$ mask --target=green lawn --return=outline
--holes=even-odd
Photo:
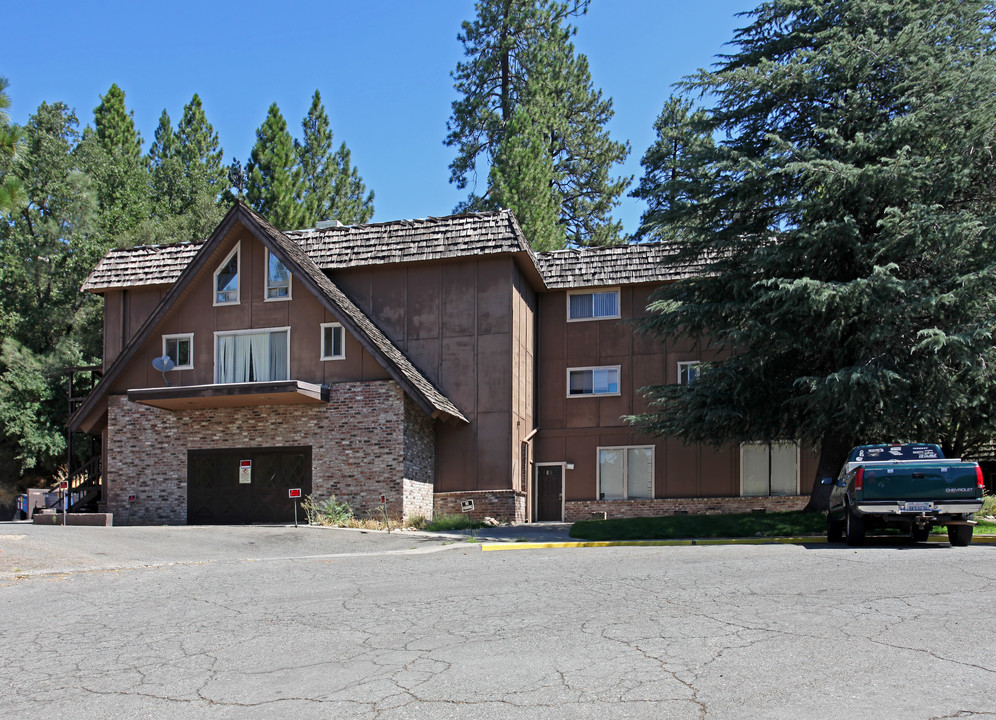
[[[716,515],[693,515],[603,520],[580,521],[573,524],[569,533],[573,538],[596,541],[605,540],[681,539],[686,538],[723,538],[789,536],[824,536],[826,529],[826,515],[822,513],[794,512],[749,513]],[[996,523],[979,520],[974,533],[980,535],[996,534]],[[944,534],[947,529],[937,526],[932,533]]]
[[[823,535],[826,529],[826,516],[821,513],[796,512],[747,513],[715,515],[691,515],[643,518],[580,521],[571,526],[570,537],[588,540],[618,540],[739,537],[776,536]]]

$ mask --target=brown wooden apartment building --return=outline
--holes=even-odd
[[[679,276],[661,264],[666,247],[646,244],[533,253],[510,211],[282,232],[239,203],[205,242],[113,250],[102,259],[82,289],[105,297],[103,378],[71,418],[70,429],[102,436],[104,502],[119,524],[284,522],[292,518],[290,487],[321,500],[333,495],[350,503],[358,514],[376,511],[383,501],[394,518],[460,511],[473,500],[473,513],[513,520],[573,520],[604,512],[610,517],[800,506],[810,489],[815,459],[792,443],[719,449],[642,436],[621,418],[647,409],[641,386],[694,380],[698,363],[717,357],[708,347],[668,342],[635,334],[631,320],[643,315],[654,288]],[[161,373],[152,360],[168,354],[175,367]]]

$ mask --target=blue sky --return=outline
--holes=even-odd
[[[116,0],[89,2],[50,0],[42,5],[15,2],[4,8],[6,32],[0,45],[0,75],[8,77],[13,121],[23,123],[41,102],[62,101],[76,109],[82,124],[92,124],[92,110],[113,82],[121,86],[147,149],[164,107],[175,124],[193,94],[198,93],[224,148],[226,165],[234,156],[245,162],[270,103],[277,102],[296,138],[314,92],[318,88],[329,113],[336,143],[345,141],[367,186],[375,191],[375,221],[448,214],[465,195],[448,182],[453,151],[443,145],[453,93],[451,73],[463,52],[457,37],[462,21],[474,18],[474,0],[274,2],[174,2],[163,4]],[[675,81],[701,67],[709,66],[745,20],[734,16],[755,6],[748,0],[593,0],[589,14],[576,20],[575,46],[588,57],[595,86],[614,101],[615,116],[609,128],[614,139],[631,143],[631,155],[619,174],[640,176],[639,160],[654,137],[652,125]],[[615,213],[630,233],[636,229],[643,205],[627,198]]]

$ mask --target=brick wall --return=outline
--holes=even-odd
[[[404,396],[404,422],[403,439],[404,443],[403,476],[404,520],[417,516],[432,518],[435,465],[435,442],[432,421],[409,397]]]
[[[467,514],[477,519],[491,517],[506,522],[525,522],[526,494],[520,491],[508,490],[486,490],[482,491],[463,491],[436,493],[434,503],[435,514],[462,514],[461,501],[474,500],[474,510]]]
[[[182,524],[186,522],[186,462],[189,449],[312,446],[312,495],[321,501],[333,494],[351,504],[357,516],[379,515],[380,497],[386,496],[389,514],[396,519],[414,514],[429,514],[434,458],[433,423],[408,399],[394,381],[333,384],[328,405],[286,405],[204,409],[172,412],[130,402],[125,396],[111,396],[108,401],[107,505],[117,524]],[[128,502],[128,495],[136,496],[135,502]]]
[[[683,498],[643,500],[567,501],[565,507],[565,521],[570,522],[591,519],[593,513],[606,513],[607,518],[655,517],[670,515],[683,511],[689,514],[709,514],[750,512],[756,509],[763,509],[769,511],[786,511],[803,509],[808,502],[810,496],[782,496],[780,497],[733,497]]]

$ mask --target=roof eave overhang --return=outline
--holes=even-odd
[[[129,389],[126,394],[130,401],[171,411],[213,408],[246,407],[268,405],[320,405],[329,401],[329,387],[296,380],[279,381]]]

